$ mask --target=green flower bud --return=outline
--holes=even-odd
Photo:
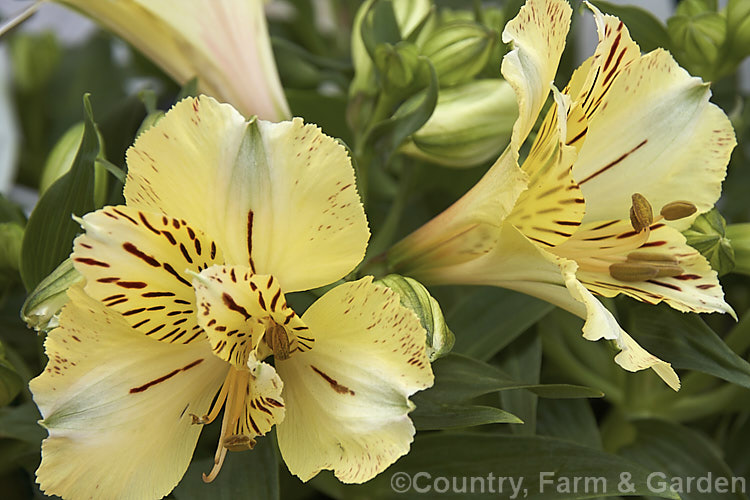
[[[750,3],[746,0],[729,0],[725,14],[727,25],[727,37],[730,54],[733,60],[739,62],[750,54]]]
[[[734,252],[735,264],[734,272],[750,275],[750,223],[744,223],[740,224],[732,224],[726,227],[726,235],[730,242]]]
[[[672,17],[668,22],[668,28],[670,36],[685,63],[698,69],[704,76],[708,76],[705,68],[710,68],[716,64],[722,54],[720,49],[726,37],[726,21],[723,15],[715,12],[705,12],[695,16],[679,15]]]
[[[44,165],[39,188],[40,196],[56,181],[70,170],[78,152],[84,134],[84,123],[80,122],[67,130],[52,149]],[[101,165],[95,165],[95,177],[94,198],[97,206],[102,206],[106,200],[107,192],[107,172]],[[97,158],[105,158],[102,136],[97,129],[97,133],[101,147]]]
[[[440,91],[436,108],[427,123],[414,134],[401,150],[404,154],[449,167],[472,167],[496,158],[508,142],[518,113],[515,93],[506,81],[498,79],[475,80],[465,84]]]
[[[31,292],[24,303],[21,310],[21,316],[28,326],[38,331],[48,331],[58,326],[58,319],[60,311],[68,300],[67,291],[69,287],[83,280],[83,278],[73,266],[72,260],[69,258],[64,261]]]
[[[720,276],[732,271],[735,266],[735,254],[732,246],[726,235],[726,222],[716,208],[696,218],[691,228],[683,232],[688,244],[696,249],[708,260],[712,267]]]
[[[426,344],[428,358],[433,361],[447,354],[452,348],[455,341],[454,335],[446,324],[442,311],[437,301],[433,298],[422,284],[412,278],[391,274],[377,281],[377,283],[384,285],[398,293],[401,299],[401,304],[415,312],[427,333]]]
[[[434,65],[441,86],[451,86],[470,81],[484,68],[499,41],[498,33],[480,24],[473,22],[456,21],[442,26],[435,30],[427,39],[422,47],[422,54],[428,57]]]
[[[420,65],[418,49],[412,44],[407,42],[401,42],[395,45],[383,44],[377,46],[375,52],[374,62],[382,81],[382,87],[388,93],[397,93],[410,87],[415,81],[418,75]]]

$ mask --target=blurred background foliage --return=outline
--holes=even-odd
[[[700,218],[685,236],[719,270],[727,297],[740,318],[690,315],[621,298],[606,303],[638,342],[679,370],[684,388],[675,394],[652,373],[626,373],[614,364],[611,346],[581,340],[581,320],[534,298],[501,289],[481,287],[438,287],[431,289],[456,340],[451,353],[435,361],[436,386],[415,396],[414,420],[419,432],[410,454],[368,484],[347,487],[324,472],[306,485],[289,475],[270,436],[261,440],[253,452],[231,454],[216,483],[203,485],[199,473],[208,470],[218,429],[207,427],[185,479],[170,496],[182,500],[212,498],[242,499],[387,498],[396,496],[388,485],[392,471],[428,471],[435,476],[500,474],[526,477],[533,487],[540,470],[555,470],[562,476],[578,471],[619,480],[620,472],[632,472],[636,495],[648,496],[645,476],[656,469],[677,477],[712,474],[750,478],[750,231],[750,102],[737,70],[750,53],[750,1],[682,0],[665,24],[641,8],[595,0],[600,10],[620,16],[644,51],[666,47],[689,72],[713,83],[713,100],[731,117],[738,139],[718,209]],[[368,257],[374,257],[457,199],[479,178],[506,145],[516,115],[514,95],[499,75],[499,64],[507,48],[499,38],[505,22],[517,13],[522,1],[392,0],[359,0],[290,0],[269,6],[269,25],[279,72],[293,113],[345,141],[352,151],[373,234]],[[182,96],[195,93],[193,84],[181,89],[142,56],[111,35],[98,31],[82,43],[63,45],[52,32],[31,33],[16,29],[2,39],[11,69],[0,117],[4,129],[18,137],[16,157],[0,154],[0,170],[16,172],[0,199],[0,493],[3,499],[44,498],[33,482],[44,432],[26,384],[45,366],[43,328],[53,326],[64,288],[46,289],[25,311],[36,310],[37,335],[18,316],[28,295],[51,271],[75,281],[64,263],[78,228],[69,215],[121,202],[126,150],[137,135]],[[558,76],[565,83],[580,59],[577,34],[583,27],[581,2],[573,1],[578,9]],[[556,492],[543,496],[531,490],[531,498],[579,498],[576,494]],[[295,307],[305,307],[316,293],[294,297]],[[375,257],[362,272],[385,273]],[[748,498],[746,494],[713,494],[711,499]],[[683,499],[710,497],[682,494]]]

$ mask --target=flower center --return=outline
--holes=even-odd
[[[252,274],[251,270],[225,266],[215,266],[202,272],[194,283],[199,319],[215,355],[227,361],[230,365],[226,378],[208,414],[201,417],[192,416],[195,424],[210,424],[224,410],[219,441],[214,459],[214,466],[209,474],[203,474],[204,481],[211,482],[218,474],[228,451],[240,451],[252,449],[258,436],[262,436],[283,419],[285,409],[281,393],[283,385],[273,366],[262,361],[271,356],[278,362],[286,360],[297,352],[309,350],[314,342],[312,338],[303,336],[308,328],[301,319],[287,304],[278,282],[273,276]]]
[[[632,204],[628,220],[616,220],[603,223],[595,223],[582,228],[570,239],[551,250],[557,255],[575,260],[578,264],[581,271],[606,273],[617,280],[630,282],[647,280],[659,277],[669,277],[678,276],[684,272],[675,256],[666,253],[647,249],[651,231],[663,226],[663,220],[673,221],[690,216],[697,210],[694,204],[686,201],[677,201],[669,203],[662,208],[658,216],[654,216],[650,203],[643,195],[636,193],[632,197]]]

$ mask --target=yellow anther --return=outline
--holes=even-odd
[[[635,231],[639,233],[648,228],[653,222],[653,211],[651,205],[645,197],[639,193],[634,193],[632,196],[632,205],[630,211],[630,215],[631,223]]]
[[[627,254],[627,261],[636,261],[652,263],[666,263],[677,264],[677,260],[672,256],[665,253],[655,251],[643,250],[637,250]]]
[[[279,360],[287,360],[290,356],[290,351],[289,346],[290,346],[288,334],[284,328],[273,320],[270,327],[266,331],[265,338],[266,342],[272,350],[275,358]]]
[[[673,265],[661,265],[657,266],[658,272],[657,277],[671,277],[678,276],[684,273],[684,269],[678,265]]]
[[[611,264],[609,268],[610,275],[617,280],[629,282],[642,281],[657,277],[659,270],[658,268],[652,265],[644,263],[626,262]]]
[[[693,203],[686,201],[674,201],[664,206],[661,210],[660,213],[664,219],[671,221],[681,219],[689,216],[693,214],[697,211],[697,207]]]
[[[244,451],[252,449],[255,445],[256,441],[252,438],[243,434],[235,434],[224,437],[222,441],[222,446],[230,451]]]

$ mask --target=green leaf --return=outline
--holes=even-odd
[[[21,405],[10,407],[0,408],[0,439],[9,439],[20,440],[34,445],[38,448],[42,440],[46,435],[46,431],[36,422],[41,418],[38,409],[33,403],[29,401]]]
[[[673,486],[683,500],[704,500],[709,497],[713,500],[748,500],[741,492],[725,493],[715,487],[717,478],[727,478],[727,485],[731,488],[733,472],[721,458],[714,444],[703,435],[688,428],[670,422],[654,420],[641,420],[633,422],[637,432],[636,441],[622,449],[619,454],[636,462],[653,471],[651,483],[656,491]],[[695,481],[710,474],[713,479],[705,481],[703,486]],[[694,483],[688,488],[687,478],[693,478]]]
[[[531,384],[538,384],[540,379],[542,348],[539,336],[534,332],[530,332],[523,336],[518,338],[499,355],[499,366],[517,380]],[[516,414],[524,421],[524,425],[510,427],[513,433],[521,435],[536,435],[536,424],[538,396],[533,392],[516,390],[502,392],[500,396],[503,407]]]
[[[505,410],[483,405],[477,405],[467,402],[481,396],[499,391],[509,391],[515,389],[525,389],[537,396],[555,398],[575,398],[600,397],[603,393],[585,387],[563,384],[544,384],[521,382],[514,380],[501,370],[488,364],[460,355],[450,354],[432,364],[436,382],[432,387],[413,396],[412,400],[417,407],[412,414],[417,429],[424,430],[445,429],[495,423],[522,423],[521,419]]]
[[[528,437],[478,433],[434,433],[418,435],[409,454],[371,481],[363,485],[339,487],[338,498],[355,499],[371,499],[400,498],[407,499],[444,498],[448,499],[487,498],[499,499],[526,498],[537,500],[569,499],[620,496],[619,486],[622,473],[629,473],[633,487],[632,494],[650,494],[647,485],[648,470],[624,458],[566,441],[545,437]],[[573,488],[574,477],[590,477],[589,491],[585,494],[583,481]],[[511,477],[519,488],[515,496],[510,484]],[[663,493],[662,498],[680,498],[675,493]],[[551,483],[542,482],[539,474],[544,474]],[[463,478],[466,478],[467,490],[461,491]],[[457,488],[452,488],[451,481],[457,478]],[[448,480],[447,492],[441,491]],[[475,489],[472,495],[472,477]],[[564,480],[569,486],[566,492]],[[483,482],[484,490],[479,489]]]
[[[194,77],[186,82],[182,87],[179,92],[175,102],[179,102],[184,99],[188,97],[196,97],[198,94],[198,78]]]
[[[7,405],[13,401],[25,385],[23,379],[18,373],[15,368],[6,358],[3,346],[0,343],[0,407]]]
[[[522,424],[523,421],[511,413],[494,407],[478,405],[441,403],[424,399],[419,402],[416,408],[410,415],[416,428],[420,431],[459,428],[498,423]]]
[[[28,221],[22,247],[21,266],[21,275],[26,289],[31,290],[61,263],[71,252],[73,239],[79,233],[79,225],[72,219],[72,215],[81,216],[95,209],[94,196],[95,160],[100,148],[88,95],[84,96],[85,127],[82,142],[71,169],[51,186],[37,204]]]
[[[492,287],[482,287],[469,294],[446,314],[446,321],[457,334],[453,351],[484,361],[489,360],[521,334],[552,310],[554,306],[546,302],[513,291]]]
[[[638,43],[642,51],[647,52],[660,47],[668,50],[672,49],[670,38],[666,28],[662,23],[649,12],[643,9],[636,7],[619,5],[599,0],[593,0],[590,2],[602,11],[602,12],[616,16],[627,26],[632,38]]]
[[[732,351],[698,315],[681,313],[664,306],[656,307],[633,303],[632,324],[631,332],[638,342],[651,353],[668,361],[676,368],[685,368],[703,372],[750,389],[750,364]]]
[[[541,435],[563,439],[598,449],[602,449],[602,442],[596,419],[588,401],[580,399],[543,399],[538,402],[537,434]]]
[[[279,498],[279,478],[276,454],[275,432],[258,439],[256,446],[252,450],[240,452],[228,452],[221,471],[216,479],[211,484],[203,483],[202,474],[210,471],[214,464],[213,458],[198,459],[192,462],[182,480],[172,494],[178,500],[203,500],[209,498],[213,500],[275,500]]]
[[[459,354],[449,354],[433,363],[433,371],[435,375],[435,383],[432,388],[418,393],[412,398],[416,401],[421,398],[450,402],[459,402],[494,392],[515,389],[527,389],[543,397],[562,398],[578,398],[601,397],[602,393],[592,388],[566,384],[541,384],[515,380],[502,370],[486,363]]]

